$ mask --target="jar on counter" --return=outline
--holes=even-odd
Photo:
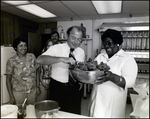
[[[23,118],[21,119],[25,118],[26,114],[26,105],[22,106],[22,104],[18,105],[18,118]]]
[[[65,39],[65,33],[62,28],[62,31],[60,33],[60,39]]]
[[[83,23],[81,23],[81,27],[83,31],[83,38],[86,38],[86,29],[83,25]]]

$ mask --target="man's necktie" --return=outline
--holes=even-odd
[[[69,71],[69,83],[71,83],[71,85],[75,85],[76,84],[76,80],[74,79],[73,78],[70,73]],[[76,60],[73,54],[74,49],[72,48],[70,48],[69,58],[70,57],[72,57],[76,62]]]
[[[69,58],[70,57],[72,57],[76,62],[76,60],[73,54],[74,49],[72,48],[70,48]]]

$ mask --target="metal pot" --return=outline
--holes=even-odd
[[[38,118],[49,117],[47,116],[48,114],[50,118],[53,113],[57,113],[60,108],[58,103],[56,101],[50,100],[42,100],[44,101],[37,102],[34,104],[36,117]]]

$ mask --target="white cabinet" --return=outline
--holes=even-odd
[[[1,105],[9,102],[10,97],[9,96],[8,91],[6,85],[6,75],[2,75],[4,76],[1,76]]]
[[[2,75],[1,76],[1,106],[2,104],[2,95],[3,91],[2,84],[3,84]]]
[[[12,48],[14,47],[7,47],[1,46],[1,104],[8,103],[9,99],[9,96],[8,91],[6,85],[6,74],[5,76],[6,68],[6,64],[8,59],[16,54],[16,51]]]

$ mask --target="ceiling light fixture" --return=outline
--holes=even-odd
[[[31,2],[25,0],[23,1],[2,1],[2,2],[13,5],[17,5],[28,4]]]
[[[117,13],[121,13],[121,11],[122,1],[92,1],[92,2],[96,9],[99,14],[108,14]]]
[[[118,22],[114,23],[108,22],[110,23],[105,22],[107,23],[103,23],[97,31],[105,31],[107,29],[111,28],[121,31],[137,31],[144,30],[142,31],[147,30],[149,30],[149,23],[131,23],[133,24],[129,23],[130,24],[124,23],[120,23]]]
[[[18,8],[25,11],[30,13],[39,17],[44,18],[56,17],[57,16],[53,14],[38,6],[34,4],[27,4],[29,5],[25,5],[15,6]]]
[[[123,22],[128,24],[133,23],[149,23],[149,21],[128,21],[130,22],[126,21],[127,22]]]
[[[149,26],[137,26],[133,27],[122,27],[122,30],[127,31],[127,30],[130,31],[141,31],[142,28],[143,31],[148,30],[149,30]]]

